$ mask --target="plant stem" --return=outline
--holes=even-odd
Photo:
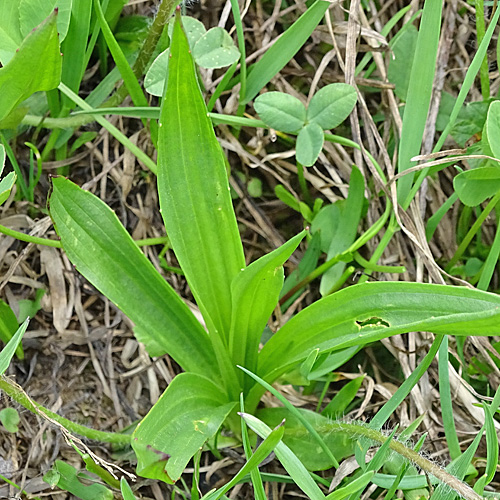
[[[46,238],[42,238],[29,235],[6,227],[0,224],[0,233],[16,238],[16,239],[30,243],[42,245],[57,248],[62,248],[61,240],[54,240]],[[134,241],[139,247],[148,246],[159,245],[163,245],[168,243],[168,237],[157,237],[153,238],[148,238],[140,240]]]
[[[468,500],[483,500],[483,498],[478,494],[467,484],[452,475],[442,468],[428,460],[402,442],[395,440],[391,440],[389,446],[392,450],[415,464],[422,470],[432,475],[442,482],[446,484],[462,497]],[[382,433],[363,424],[348,422],[334,422],[323,427],[320,431],[327,433],[340,433],[348,435],[354,438],[364,437],[378,444],[382,444],[386,442],[388,437]]]
[[[112,432],[99,431],[73,422],[55,413],[30,399],[27,395],[21,388],[4,376],[0,376],[0,389],[2,390],[15,401],[22,406],[35,414],[48,417],[72,433],[78,434],[89,439],[107,443],[122,444],[130,444],[131,439],[131,435]]]

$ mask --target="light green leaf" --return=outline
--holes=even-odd
[[[148,93],[158,97],[162,96],[164,91],[165,81],[168,77],[168,66],[170,51],[169,47],[167,49],[159,54],[153,62],[146,74],[144,81],[144,85]]]
[[[311,471],[325,470],[339,464],[332,461],[320,446],[317,441],[298,419],[287,408],[264,408],[257,411],[257,417],[271,427],[275,426],[284,419],[286,419],[283,441],[298,458],[305,467]],[[298,408],[297,412],[319,433],[325,444],[331,451],[338,462],[345,457],[352,455],[354,448],[354,440],[345,434],[331,432],[329,428],[332,420],[313,411]]]
[[[375,473],[371,471],[363,474],[351,482],[346,486],[337,489],[333,492],[326,496],[326,500],[342,500],[356,493],[365,488],[372,479]]]
[[[240,59],[240,53],[227,31],[220,27],[214,27],[205,33],[196,43],[192,51],[193,56],[197,64],[206,68],[220,68],[229,66]]]
[[[126,480],[124,476],[122,476],[120,480],[120,489],[124,500],[136,500],[136,498],[131,488]]]
[[[487,461],[485,473],[486,478],[485,481],[486,484],[490,483],[494,478],[497,470],[499,460],[498,445],[498,440],[493,417],[490,406],[483,402],[483,409],[485,413],[485,426],[487,450]]]
[[[188,40],[189,45],[192,50],[196,43],[207,31],[205,27],[202,22],[190,16],[181,16],[181,20],[184,31]],[[168,34],[170,39],[172,39],[174,29],[175,19],[173,18],[169,21],[168,28]]]
[[[296,146],[296,157],[298,162],[305,166],[312,166],[316,161],[322,149],[324,141],[324,134],[321,126],[316,123],[309,123],[302,128],[298,134]]]
[[[306,108],[299,99],[291,95],[280,92],[266,92],[255,99],[254,108],[264,123],[270,127],[277,130],[288,133],[293,133],[299,131],[304,125],[306,118]]]
[[[429,284],[394,282],[376,282],[351,286],[314,303],[295,316],[278,331],[265,345],[259,354],[259,376],[270,382],[307,357],[313,348],[319,348],[321,353],[353,346],[361,346],[396,334],[420,330],[443,334],[466,335],[496,335],[500,330],[500,297],[494,294],[458,287]]]
[[[357,100],[357,95],[355,89],[350,85],[342,83],[337,83],[324,86],[314,95],[309,104],[307,112],[307,120],[311,123],[317,123],[324,130],[335,128],[345,120],[353,110]]]
[[[500,143],[499,145],[500,137],[500,101],[495,101],[491,103],[488,112],[486,122],[486,133],[488,141],[490,147],[494,157],[500,159]]]
[[[389,63],[387,72],[388,80],[395,85],[395,93],[402,101],[406,101],[410,78],[410,74],[412,66],[418,34],[417,28],[413,25],[409,25],[401,34],[392,45],[392,57],[389,58]]]
[[[19,325],[16,317],[10,306],[1,299],[0,300],[0,338],[4,343],[8,343],[16,333],[18,331]],[[23,349],[20,343],[16,350],[16,354],[19,359],[23,359],[24,357]]]
[[[55,13],[51,14],[46,21],[28,35],[9,63],[0,69],[0,120],[4,118],[22,101],[37,91],[50,90],[58,86],[61,76],[61,58],[58,39]]]
[[[0,180],[0,205],[6,201],[9,196],[13,186],[16,180],[16,175],[14,172],[10,172],[7,176]],[[0,143],[0,176],[2,175],[3,169],[5,165],[5,147]]]
[[[321,209],[314,219],[311,225],[311,234],[319,234],[320,238],[320,247],[322,252],[327,253],[333,240],[335,234],[336,234],[340,218],[341,219],[340,202],[335,202],[322,207]]]
[[[102,484],[93,483],[89,481],[89,485],[85,484],[79,480],[85,478],[90,480],[91,477],[81,473],[71,465],[57,459],[54,465],[55,471],[50,471],[43,476],[44,481],[52,485],[57,479],[57,487],[74,495],[81,500],[113,500],[113,492]]]
[[[24,39],[31,31],[34,28],[50,15],[54,9],[58,9],[57,16],[57,27],[60,42],[62,42],[66,36],[70,21],[72,0],[19,0],[19,28]]]
[[[0,410],[0,421],[4,427],[8,432],[15,433],[18,431],[18,425],[20,421],[19,413],[15,408],[8,407]]]
[[[29,319],[27,319],[18,329],[0,353],[0,375],[4,374],[8,367],[12,358],[16,352],[29,323]]]
[[[265,255],[242,270],[233,280],[231,285],[232,307],[231,327],[229,338],[229,348],[234,364],[243,366],[251,371],[256,369],[259,344],[263,331],[269,318],[277,304],[284,279],[283,265],[295,250],[305,235],[304,230],[279,248]]]
[[[296,484],[307,496],[311,500],[324,500],[325,497],[307,470],[291,449],[282,442],[279,442],[275,449],[276,456]],[[247,425],[262,438],[267,438],[272,432],[268,426],[257,418],[247,413],[240,413]]]
[[[330,243],[327,255],[327,260],[331,259],[341,253],[345,251],[354,243],[361,217],[364,199],[364,191],[365,187],[363,175],[357,167],[353,165],[350,179],[348,196],[346,200],[338,204],[339,208],[339,217],[336,229]],[[339,262],[326,271],[321,278],[320,288],[320,292],[323,296],[329,293],[340,278],[346,267],[346,262]]]
[[[227,343],[231,319],[231,281],[245,266],[243,250],[232,205],[224,156],[216,138],[198,85],[196,73],[186,37],[177,18],[172,39],[167,90],[162,103],[158,147],[158,188],[161,210],[168,235],[177,258],[190,286],[192,292],[212,334],[221,336]]]
[[[69,258],[79,271],[98,289],[119,307],[136,324],[136,334],[139,340],[145,343],[151,355],[161,355],[167,352],[186,370],[217,377],[218,371],[213,362],[214,355],[208,336],[187,307],[139,249],[111,209],[94,195],[81,189],[73,183],[63,178],[53,178],[53,191],[49,200],[49,211],[61,240],[62,245]]]
[[[0,28],[0,61],[4,67],[10,60],[19,46],[21,45],[23,38],[20,32],[19,19],[19,0],[4,0],[0,2],[0,18],[2,21]]]
[[[500,189],[500,168],[496,167],[481,167],[475,169],[462,172],[453,179],[454,188],[460,199],[466,206],[476,206],[497,193]]]
[[[132,445],[138,458],[137,473],[144,477],[171,482],[179,478],[191,458],[203,445],[207,440],[214,436],[236,403],[229,402],[220,386],[203,376],[189,373],[177,375],[157,402],[137,427],[133,434]]]
[[[298,20],[283,33],[280,37],[265,53],[262,57],[250,70],[247,81],[247,89],[246,94],[243,99],[242,104],[246,104],[251,101],[270,80],[287,64],[302,47],[322,19],[326,11],[331,4],[327,1],[321,0],[316,0]]]

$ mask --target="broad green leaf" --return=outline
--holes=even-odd
[[[396,334],[422,330],[441,334],[468,335],[497,335],[500,330],[500,296],[467,288],[429,284],[395,282],[376,282],[351,286],[316,302],[300,312],[281,328],[264,346],[259,355],[259,375],[268,381],[272,381],[309,355],[312,349],[319,348],[321,353],[353,346],[361,346]]]
[[[14,313],[10,307],[7,303],[0,299],[0,338],[4,343],[8,343],[16,333],[19,327],[18,321]],[[16,350],[16,354],[19,359],[23,359],[24,357],[23,349],[20,343]]]
[[[51,14],[39,27],[28,35],[8,64],[0,69],[0,120],[4,118],[22,101],[35,92],[43,90],[50,90],[56,88],[60,82],[61,72],[61,56],[59,46],[55,14]]]
[[[389,63],[387,71],[388,80],[395,85],[395,93],[400,100],[406,101],[410,79],[410,74],[412,66],[418,34],[418,29],[413,25],[409,25],[392,46],[392,55],[389,59]]]
[[[93,194],[85,191],[66,179],[59,177],[53,179],[53,191],[49,200],[49,210],[63,247],[69,258],[83,276],[120,308],[136,325],[135,332],[139,340],[145,343],[151,355],[158,356],[168,352],[185,370],[217,377],[218,371],[214,364],[214,355],[208,336],[187,307],[139,249],[111,209]]]
[[[298,162],[305,166],[312,166],[316,161],[322,149],[324,141],[324,134],[321,126],[316,123],[309,123],[302,128],[298,134],[296,146],[296,157]]]
[[[54,9],[57,9],[57,28],[59,35],[60,42],[62,42],[66,36],[70,20],[71,12],[72,0],[19,0],[19,26],[22,37],[26,37],[31,31],[34,28],[50,15]]]
[[[307,470],[295,454],[291,450],[291,449],[282,442],[276,446],[275,451],[276,456],[296,484],[307,496],[311,500],[324,500],[325,497]],[[250,429],[251,429],[261,437],[265,439],[272,433],[271,429],[264,423],[257,418],[247,413],[241,413],[241,415]]]
[[[231,281],[245,266],[243,250],[232,205],[224,156],[216,138],[198,83],[195,69],[186,37],[177,16],[172,39],[167,90],[162,103],[158,147],[158,187],[161,211],[173,249],[211,333],[220,335],[227,343],[231,318]]]
[[[454,190],[458,195],[462,203],[468,206],[476,206],[497,193],[500,189],[500,168],[496,167],[482,167],[459,173],[453,180]]]
[[[315,439],[299,420],[296,416],[292,415],[290,411],[285,408],[264,408],[257,411],[257,417],[271,427],[275,426],[284,419],[286,419],[283,441],[298,458],[305,467],[311,471],[325,470],[335,465]],[[297,409],[303,419],[307,420],[318,432],[326,445],[330,449],[338,462],[346,457],[352,455],[354,448],[354,440],[345,434],[333,433],[330,427],[331,419],[309,410]]]
[[[297,98],[291,95],[280,92],[266,92],[255,99],[254,108],[264,123],[270,127],[277,130],[288,133],[293,133],[299,131],[305,123],[306,117],[306,109],[303,103]]]
[[[248,368],[251,372],[256,370],[259,343],[264,329],[268,320],[277,304],[284,279],[283,265],[295,250],[305,235],[305,231],[302,232],[277,249],[260,258],[241,271],[233,280],[231,285],[232,309],[231,327],[229,338],[229,348],[233,363]]]
[[[317,123],[324,130],[335,128],[343,122],[350,114],[353,110],[357,100],[356,90],[350,85],[342,83],[334,83],[321,88],[313,97],[310,102],[307,111],[307,121],[311,123]]]
[[[214,436],[236,403],[229,403],[221,387],[204,376],[191,373],[183,373],[176,376],[158,401],[139,424],[133,434],[132,444],[138,460],[137,473],[144,477],[171,482],[179,478],[191,458],[203,445],[207,440]]]
[[[43,476],[44,481],[72,494],[76,497],[82,500],[113,500],[113,492],[102,484],[94,483],[91,481],[92,477],[81,473],[71,465],[57,459],[54,465],[54,470],[48,472]],[[87,479],[87,485],[80,481],[80,479]]]
[[[170,53],[170,48],[168,48],[159,54],[153,62],[148,70],[144,80],[144,84],[145,88],[149,94],[159,97],[163,95],[165,85],[165,81],[168,77],[168,65]]]
[[[0,422],[8,432],[15,433],[18,431],[18,425],[20,421],[19,412],[14,408],[8,407],[0,410]]]
[[[240,53],[227,31],[220,27],[214,27],[201,36],[193,48],[192,53],[196,63],[205,68],[220,68],[229,66],[240,59]]]
[[[246,104],[252,100],[260,91],[295,55],[302,47],[322,19],[326,11],[330,5],[330,2],[323,0],[316,0],[298,20],[283,33],[279,39],[267,50],[263,56],[250,70],[247,81],[247,89],[246,94],[242,100],[242,104]]]
[[[486,129],[488,141],[490,147],[494,157],[500,160],[500,143],[499,145],[500,137],[500,101],[495,101],[491,103],[488,112],[486,122]]]
[[[331,240],[327,255],[327,260],[331,259],[349,248],[355,240],[362,213],[364,198],[364,191],[365,187],[363,175],[357,167],[353,165],[349,185],[349,191],[347,199],[339,205],[339,218],[336,230]],[[340,278],[346,267],[346,262],[339,262],[324,273],[321,279],[320,288],[320,293],[324,295],[328,294]]]
[[[26,319],[22,325],[18,328],[16,332],[8,342],[7,344],[0,353],[0,375],[3,375],[7,369],[10,363],[12,358],[18,349],[20,345],[21,340],[26,330],[29,323],[29,319]]]

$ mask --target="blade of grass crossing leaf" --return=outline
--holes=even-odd
[[[448,336],[445,336],[439,350],[438,360],[439,366],[439,388],[441,408],[441,412],[443,420],[443,425],[447,443],[451,458],[454,459],[461,455],[461,451],[458,437],[456,431],[454,420],[450,385],[449,372]]]
[[[494,14],[491,20],[485,35],[468,69],[451,113],[448,123],[439,138],[432,152],[436,152],[440,151],[445,141],[448,137],[455,123],[460,111],[471,88],[474,85],[475,79],[489,47],[490,42],[500,17],[500,9],[497,9]],[[424,179],[428,173],[428,169],[424,169],[419,175],[412,189],[404,206],[408,206]]]
[[[231,318],[231,281],[245,266],[243,250],[229,192],[228,176],[222,151],[215,136],[198,83],[194,63],[190,53],[188,42],[180,23],[180,15],[177,14],[172,38],[168,80],[165,97],[162,104],[158,148],[159,165],[158,184],[161,211],[172,246],[211,333],[220,336],[227,346]]]
[[[482,428],[467,449],[459,458],[454,461],[446,468],[449,473],[455,476],[458,480],[455,484],[451,485],[454,489],[450,489],[450,485],[442,483],[440,483],[431,496],[429,500],[455,500],[457,493],[463,498],[477,498],[477,497],[473,489],[461,481],[464,477],[473,459],[482,437],[483,430]]]
[[[310,474],[297,457],[283,442],[279,442],[275,448],[275,452],[276,456],[295,483],[307,496],[311,500],[324,500],[325,496],[312,478]],[[249,427],[262,438],[269,436],[272,431],[267,425],[252,415],[245,413],[241,415],[245,420]]]
[[[259,92],[296,54],[310,36],[323,17],[330,4],[329,2],[322,0],[317,0],[291,27],[287,29],[283,35],[269,48],[263,56],[251,69],[248,74],[246,95],[242,99],[241,104],[246,104],[252,100]]]
[[[432,0],[425,0],[411,73],[406,106],[403,118],[402,134],[399,146],[398,173],[403,172],[415,164],[410,159],[419,154],[428,113],[432,90],[441,24],[441,15],[443,2]],[[410,191],[414,175],[406,175],[397,182],[398,199],[400,203],[405,202]]]
[[[153,173],[157,174],[157,167],[154,161],[150,158],[138,147],[129,140],[126,136],[107,120],[103,117],[97,114],[95,116],[95,120],[123,145],[128,149],[136,156],[138,160],[142,161],[146,167],[150,169]],[[67,96],[83,110],[88,112],[92,112],[95,110],[70,89],[62,83],[58,87],[61,92]]]
[[[3,375],[7,369],[9,365],[11,360],[19,346],[22,338],[27,328],[29,322],[29,318],[27,318],[0,353],[0,375]]]
[[[276,447],[283,437],[284,429],[282,424],[271,431],[245,464],[235,476],[223,487],[203,497],[204,500],[219,500],[222,496],[239,482],[241,478],[257,467],[272,451]]]
[[[361,475],[361,476],[354,480],[346,486],[338,489],[326,496],[326,500],[342,500],[355,493],[365,488],[369,483],[374,476],[374,472],[370,471]]]
[[[323,451],[329,458],[337,469],[339,466],[338,462],[329,448],[316,430],[290,402],[273,387],[255,374],[240,366],[238,367],[255,380],[263,387],[279,399],[284,405],[304,426],[314,438]]]
[[[254,491],[254,496],[256,500],[267,500],[261,476],[258,466],[250,472],[251,480]],[[247,427],[245,420],[242,417],[241,419],[242,441],[245,454],[247,461],[251,457],[252,453]],[[243,392],[240,395],[240,412],[243,413],[245,412]]]

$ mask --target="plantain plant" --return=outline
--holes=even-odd
[[[265,388],[236,366],[241,365],[269,384],[301,365],[311,372],[334,355],[352,356],[353,349],[392,335],[419,330],[431,331],[438,335],[435,346],[448,334],[460,336],[497,334],[499,330],[500,299],[497,295],[459,287],[397,282],[366,283],[352,286],[322,298],[293,317],[259,350],[262,333],[278,301],[284,278],[283,265],[304,237],[304,231],[272,252],[247,265],[230,197],[226,162],[213,130],[199,86],[187,39],[178,15],[171,40],[169,70],[161,107],[158,140],[158,190],[162,215],[170,242],[206,324],[205,330],[185,304],[142,253],[111,209],[95,196],[62,177],[55,177],[49,203],[49,211],[65,252],[78,271],[115,304],[135,323],[135,335],[146,347],[151,356],[170,355],[183,369],[136,428],[130,441],[138,460],[137,472],[142,476],[172,482],[178,479],[192,456],[224,426],[239,432],[235,410],[242,392],[246,413],[254,413]]]

